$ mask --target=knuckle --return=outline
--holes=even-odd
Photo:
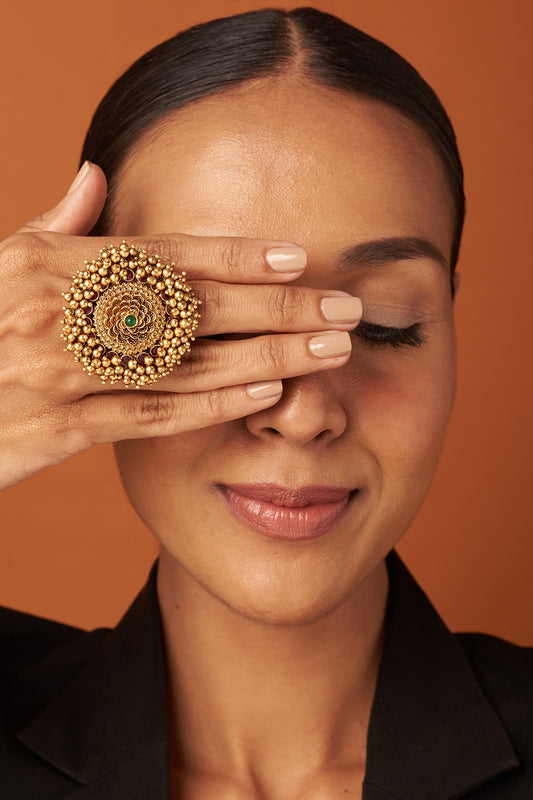
[[[210,373],[215,367],[217,347],[213,353],[213,343],[200,338],[194,342],[190,352],[183,356],[181,361],[175,369],[175,374],[181,389],[188,391],[197,378]]]
[[[241,239],[228,237],[223,240],[220,246],[219,259],[222,267],[229,276],[239,276],[243,270],[244,248]]]
[[[285,351],[282,342],[278,336],[261,337],[258,358],[258,362],[264,370],[266,375],[276,374],[285,362]]]
[[[202,372],[204,366],[197,352],[199,341],[194,349],[184,357],[175,369],[175,373],[180,382],[180,385],[194,377],[198,372]]]
[[[80,403],[55,403],[49,399],[32,411],[32,419],[26,418],[26,428],[32,431],[36,440],[48,442],[41,454],[49,464],[48,457],[52,460],[63,459],[75,455],[92,446],[97,441],[91,434],[91,427]]]
[[[11,330],[22,338],[35,340],[46,332],[52,322],[57,316],[60,309],[60,299],[44,291],[40,294],[35,290],[27,292],[18,299],[15,313],[10,315],[11,319]]]
[[[193,289],[195,294],[201,301],[207,309],[213,309],[222,310],[221,294],[218,286],[214,281],[204,280],[204,281],[192,284]]]
[[[159,255],[162,259],[175,264],[180,267],[185,266],[187,259],[187,247],[185,241],[185,236],[180,236],[170,237],[161,236],[150,240],[146,247],[149,256]]]
[[[51,246],[43,232],[37,231],[23,231],[14,234],[2,244],[0,255],[1,268],[2,272],[10,272],[19,275],[25,273],[33,273],[47,261]]]
[[[207,414],[211,421],[219,421],[226,418],[227,412],[226,393],[221,389],[216,389],[208,392],[203,395]]]
[[[68,404],[59,418],[59,423],[68,442],[66,446],[69,455],[73,455],[89,448],[98,441],[97,437],[82,403],[76,402]]]
[[[305,305],[301,290],[296,287],[288,285],[280,285],[273,288],[270,298],[269,311],[273,320],[289,328],[295,325],[301,318],[304,311]]]
[[[130,407],[130,413],[132,414],[134,422],[145,427],[157,426],[157,427],[168,424],[171,420],[173,415],[173,404],[171,395],[155,392],[144,392],[141,397],[132,398],[133,401]]]

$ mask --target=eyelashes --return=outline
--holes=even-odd
[[[383,326],[362,320],[359,324],[350,334],[361,339],[371,347],[388,345],[394,348],[399,348],[404,346],[419,347],[427,341],[422,332],[422,327],[419,322],[405,328]],[[235,334],[228,333],[202,337],[210,340],[229,341],[246,339],[259,334],[247,334],[243,333]]]
[[[426,342],[426,338],[422,335],[420,322],[405,328],[400,328],[384,326],[361,320],[358,326],[352,331],[353,335],[357,336],[372,345],[378,346],[383,345],[387,345],[397,348],[404,346],[419,347]]]

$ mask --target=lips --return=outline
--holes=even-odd
[[[292,489],[269,483],[257,483],[253,484],[220,484],[218,487],[227,506],[234,516],[250,528],[270,538],[289,540],[302,540],[316,538],[326,533],[338,524],[346,512],[355,491],[347,488],[318,485]]]

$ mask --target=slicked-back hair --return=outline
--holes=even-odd
[[[113,198],[118,170],[131,149],[148,130],[168,114],[193,102],[260,78],[297,72],[311,84],[377,100],[394,108],[425,131],[442,161],[455,213],[451,261],[452,272],[457,262],[465,210],[462,166],[452,125],[435,92],[405,59],[385,44],[334,16],[308,6],[289,11],[265,9],[214,20],[191,28],[158,45],[140,58],[114,83],[96,110],[84,143],[81,160],[89,160],[101,166],[108,178],[109,196],[93,234],[105,234],[112,219]]]

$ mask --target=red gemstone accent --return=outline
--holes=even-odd
[[[137,356],[137,360],[139,364],[144,365],[147,357],[148,359],[149,355],[149,354],[145,352],[143,352]]]
[[[127,281],[131,281],[132,279],[133,281],[134,275],[133,271],[128,269],[126,273],[125,280]]]

